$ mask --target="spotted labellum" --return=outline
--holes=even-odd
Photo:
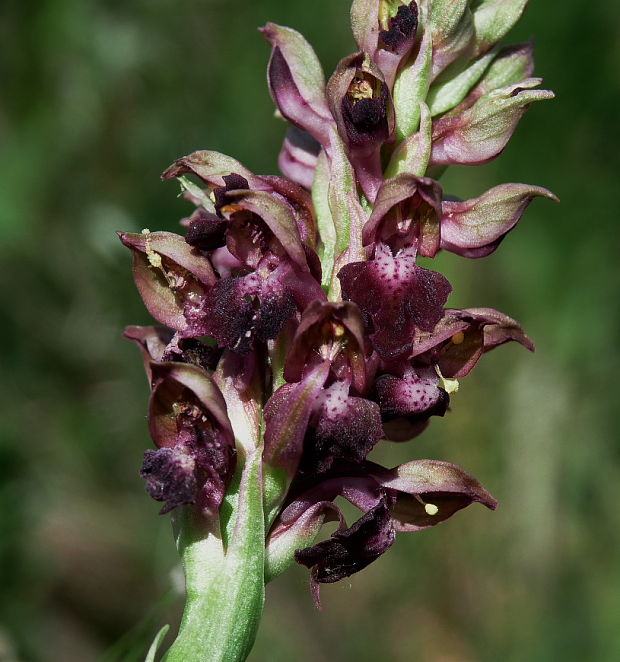
[[[467,376],[486,352],[512,340],[533,351],[533,344],[516,320],[491,308],[448,308],[453,282],[418,260],[446,251],[470,259],[493,254],[536,196],[556,200],[550,190],[524,184],[501,184],[464,201],[447,194],[437,178],[450,165],[481,165],[499,156],[531,103],[553,97],[534,76],[532,44],[503,46],[499,43],[523,12],[526,2],[353,0],[350,19],[358,50],[342,59],[328,80],[309,42],[295,30],[270,23],[260,30],[272,48],[267,71],[270,94],[287,127],[278,162],[284,176],[257,175],[234,159],[213,151],[198,151],[177,160],[163,173],[164,180],[177,179],[192,209],[181,222],[182,232],[119,233],[121,241],[132,251],[134,282],[157,326],[128,327],[125,334],[141,351],[150,386],[148,425],[156,449],[146,450],[141,472],[148,494],[173,515],[188,586],[188,606],[177,638],[165,660],[246,659],[256,630],[266,583],[295,562],[307,567],[315,603],[320,606],[320,586],[347,578],[377,560],[393,544],[397,534],[434,527],[474,502],[495,510],[497,501],[469,472],[445,461],[418,459],[387,469],[369,458],[382,443],[407,442],[423,432],[434,418],[447,416],[460,378]],[[340,496],[360,510],[358,518],[348,523],[336,500]],[[324,523],[336,522],[336,532],[316,543]],[[203,615],[217,613],[217,628]]]

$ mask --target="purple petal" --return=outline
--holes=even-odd
[[[473,476],[454,464],[435,460],[416,460],[391,469],[378,472],[373,475],[384,488],[396,491],[396,503],[392,506],[391,513],[396,531],[417,531],[443,522],[456,512],[474,502],[478,502],[493,510],[497,507],[497,502],[492,496]]]
[[[317,583],[332,583],[358,572],[374,561],[391,547],[395,539],[395,533],[389,511],[388,498],[384,496],[375,507],[366,513],[348,529],[335,532],[329,539],[308,548],[299,550],[294,554],[297,562],[311,569],[311,578],[315,600],[320,605]]]
[[[161,361],[167,346],[172,339],[174,334],[172,330],[165,327],[149,326],[129,326],[125,328],[123,336],[137,345],[141,352],[149,384],[152,385],[152,374],[150,365],[152,361],[159,362]]]
[[[286,359],[284,375],[286,380],[290,382],[300,381],[306,366],[314,365],[326,358],[330,359],[333,372],[341,372],[349,368],[353,384],[358,393],[364,393],[367,389],[367,384],[371,376],[366,366],[367,343],[364,332],[363,321],[358,307],[352,302],[330,302],[317,300],[311,303],[304,311]]]
[[[283,385],[273,394],[265,406],[264,415],[266,425],[264,459],[271,466],[286,468],[291,477],[295,474],[303,451],[303,443],[310,417],[329,373],[329,363],[325,362],[309,372],[300,383]]]
[[[471,250],[490,249],[485,254],[492,252],[504,236],[517,224],[528,205],[536,197],[544,197],[558,202],[557,197],[547,189],[521,184],[505,184],[493,188],[477,198],[461,202],[452,202],[448,201],[443,203],[443,217],[441,221],[441,247],[466,257]]]
[[[166,232],[146,232],[141,234],[125,233],[120,234],[121,241],[132,250],[134,279],[148,311],[159,322],[188,336],[199,336],[203,334],[198,312],[200,302],[217,279],[207,256],[189,246],[180,235]]]
[[[306,245],[312,248],[316,248],[317,234],[317,224],[311,196],[309,192],[293,181],[277,176],[263,176],[263,180],[271,186],[276,195],[284,199],[288,204],[292,210],[299,232],[302,242]]]
[[[198,488],[195,473],[195,459],[188,453],[186,448],[161,448],[156,451],[146,449],[140,476],[146,480],[146,489],[148,493],[155,501],[166,502],[159,513],[164,515],[180,505],[196,503]]]
[[[228,194],[228,198],[237,206],[258,215],[266,224],[293,261],[303,270],[308,270],[307,260],[293,211],[289,204],[264,191],[250,191],[238,190]]]
[[[213,151],[201,150],[183,157],[174,162],[162,175],[162,179],[170,179],[189,174],[196,175],[211,187],[222,187],[226,185],[224,177],[233,174],[240,175],[252,190],[269,190],[268,186],[263,182],[261,177],[255,175],[238,161],[226,155]]]
[[[321,65],[312,48],[302,35],[291,29],[268,22],[261,31],[271,44],[273,49],[268,69],[268,80],[272,97],[281,114],[292,123],[307,131],[323,145],[328,145],[329,125],[333,123],[325,97],[325,81]]]
[[[379,405],[363,398],[348,396],[349,386],[346,382],[336,382],[322,393],[323,404],[319,412],[311,440],[312,446],[306,449],[304,460],[304,470],[321,474],[330,468],[336,458],[356,462],[362,461],[380,439],[384,436]]]
[[[308,189],[312,188],[317,161],[319,144],[307,133],[293,126],[287,133],[278,159],[278,166],[285,176]]]
[[[349,264],[342,268],[338,275],[342,285],[343,298],[354,301],[371,321],[374,329],[370,337],[375,348],[381,357],[387,360],[407,355],[411,352],[413,336],[416,329],[430,331],[443,316],[443,308],[452,287],[441,274],[418,267],[415,263],[415,255],[407,250],[393,257],[389,247],[380,244],[376,247],[375,258],[367,262]]]
[[[479,322],[483,324],[485,350],[495,347],[512,340],[518,342],[531,351],[535,349],[534,344],[530,338],[526,335],[521,325],[514,319],[496,310],[489,308],[469,308],[461,311],[461,313],[472,317]]]
[[[384,428],[388,439],[403,441],[402,435],[406,434],[406,439],[412,439],[421,428],[421,424],[428,420],[432,415],[443,416],[447,409],[449,402],[449,397],[445,390],[438,386],[438,378],[436,374],[423,377],[410,370],[401,378],[391,375],[382,375],[376,380],[375,387],[376,396],[385,422]],[[395,426],[389,423],[396,422]]]

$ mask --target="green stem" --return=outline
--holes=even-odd
[[[208,524],[187,507],[178,525],[177,543],[183,560],[186,579],[187,600],[178,636],[165,657],[165,662],[241,662],[246,659],[252,647],[261,617],[264,601],[264,574],[265,536],[262,500],[262,469],[261,464],[262,448],[259,446],[245,455],[242,449],[239,455],[237,498],[231,517],[230,534],[225,552],[219,528],[219,522]]]

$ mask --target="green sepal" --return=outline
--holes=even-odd
[[[450,64],[465,55],[473,56],[472,50],[475,38],[473,17],[469,7],[469,0],[429,0],[430,4],[428,22],[432,35],[433,47],[432,80]]]
[[[520,18],[529,0],[475,0],[473,8],[473,16],[475,31],[475,51],[473,55],[477,56],[485,52],[504,37]]]
[[[264,504],[266,528],[269,528],[278,514],[287,492],[290,482],[286,469],[279,467],[275,467],[265,464],[263,468],[264,480]]]
[[[329,181],[330,177],[328,157],[323,149],[318,157],[312,189],[312,199],[316,214],[320,239],[319,252],[322,268],[322,286],[328,290],[331,280],[334,266],[336,245],[336,231],[329,204]]]
[[[426,29],[423,36],[418,52],[402,69],[395,79],[393,94],[396,122],[395,132],[397,141],[402,141],[410,137],[418,130],[420,119],[420,102],[425,99],[429,89],[430,83],[432,60],[432,39],[430,30]]]
[[[342,266],[350,262],[365,260],[365,255],[362,245],[362,232],[367,216],[360,202],[355,173],[348,157],[344,143],[334,129],[330,135],[329,174],[328,202],[335,229],[336,237],[334,254],[335,260],[329,287],[328,296],[329,300],[340,300],[340,282],[336,276]]]
[[[532,76],[534,69],[533,45],[528,42],[504,48],[500,51],[487,70],[474,90],[477,96],[481,96],[495,89],[520,82]]]
[[[295,561],[295,551],[311,546],[318,535],[323,524],[330,521],[340,521],[341,525],[344,521],[338,507],[327,501],[323,501],[314,504],[301,513],[295,520],[284,523],[280,520],[276,522],[267,539],[265,562],[265,583],[269,582],[284,572]]]
[[[428,106],[423,102],[419,102],[421,119],[419,131],[411,136],[399,145],[393,153],[385,172],[385,179],[392,178],[402,173],[413,174],[419,176],[424,176],[426,172],[430,158],[432,145],[432,126],[431,115]]]
[[[427,102],[432,116],[436,116],[449,110],[459,104],[478,81],[484,73],[497,53],[497,50],[493,50],[483,56],[466,64],[456,62],[452,65],[439,77],[443,80],[432,85],[427,96]]]

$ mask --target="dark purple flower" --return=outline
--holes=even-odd
[[[206,372],[197,366],[188,363],[151,363],[153,383],[149,407],[149,426],[152,438],[161,451],[146,454],[143,472],[150,493],[155,499],[169,502],[161,512],[166,512],[182,503],[194,503],[206,516],[213,517],[217,515],[228,481],[235,467],[235,454],[234,437],[222,394]],[[171,452],[160,452],[167,448]]]
[[[401,4],[392,16],[386,16],[386,4],[381,0],[354,0],[351,10],[351,17],[353,32],[356,40],[361,51],[367,52],[383,74],[388,88],[392,89],[398,68],[406,59],[412,50],[415,43],[418,24],[418,7],[414,0],[405,4]]]
[[[393,129],[393,111],[390,103],[389,92],[382,78],[382,74],[368,62],[364,53],[357,53],[342,60],[328,85],[329,100],[342,138],[354,153],[374,152],[384,142],[389,138]]]
[[[290,205],[266,192],[237,190],[226,194],[228,203],[220,208],[231,224],[227,232],[227,251],[238,260],[239,267],[227,277],[218,281],[203,300],[201,310],[204,334],[214,337],[219,345],[243,353],[248,352],[254,339],[266,340],[275,338],[289,318],[313,300],[325,296],[320,286],[320,268],[317,274],[313,250],[302,244]]]
[[[389,245],[394,253],[404,248],[414,247],[422,257],[434,257],[440,247],[440,222],[442,218],[442,188],[434,179],[407,174],[401,174],[384,182],[379,190],[370,218],[364,227],[363,240],[365,245],[379,241]]]
[[[374,386],[375,396],[380,408],[386,437],[394,441],[408,441],[424,430],[430,417],[434,415],[443,416],[449,404],[449,397],[446,391],[439,386],[439,378],[435,370],[418,365],[417,370],[410,366],[404,370],[403,375],[384,374],[377,378]]]
[[[146,480],[147,490],[155,500],[166,502],[160,513],[164,514],[182,504],[195,504],[204,515],[210,517],[216,517],[235,463],[235,451],[234,436],[222,394],[205,370],[214,367],[216,359],[210,347],[196,340],[180,338],[169,330],[156,327],[127,327],[125,336],[135,342],[142,352],[152,391],[149,406],[149,429],[158,451],[146,450],[141,475]]]
[[[343,380],[349,380],[359,395],[365,393],[369,387],[373,371],[373,363],[368,356],[369,350],[361,314],[357,305],[351,302],[331,302],[316,300],[305,309],[298,326],[285,362],[284,376],[288,382],[296,382],[301,380],[305,370],[325,361],[329,361],[333,378]]]
[[[365,53],[360,52],[342,59],[327,85],[327,98],[340,135],[347,148],[349,158],[364,191],[369,200],[373,203],[383,177],[380,156],[381,146],[393,135],[395,120],[394,111],[390,93],[383,76]]]
[[[257,176],[236,160],[217,152],[207,151],[197,151],[178,160],[163,173],[162,178],[167,179],[193,174],[200,178],[208,187],[208,191],[217,203],[219,197],[220,207],[227,202],[232,205],[235,201],[227,199],[227,194],[231,191],[247,190],[251,192],[260,192],[271,195],[276,201],[287,208],[287,214],[293,217],[302,241],[310,247],[314,247],[316,242],[316,221],[314,217],[314,211],[309,193],[301,186],[292,181],[276,176]],[[195,204],[200,204],[200,200],[194,200]]]
[[[201,305],[217,278],[209,260],[203,253],[193,248],[180,236],[169,232],[152,232],[145,230],[142,234],[120,233],[121,241],[132,250],[134,280],[147,309],[156,320],[186,336],[204,336],[204,320],[201,314]]]
[[[406,52],[408,46],[412,44],[416,33],[418,22],[418,10],[416,2],[412,1],[407,5],[400,5],[395,16],[388,20],[388,29],[382,30],[379,34],[379,39],[385,49],[398,53]]]
[[[416,265],[415,250],[406,249],[394,255],[386,244],[377,244],[374,259],[365,262],[351,263],[342,268],[338,275],[342,285],[343,298],[353,301],[359,306],[369,326],[370,338],[378,354],[385,360],[393,360],[399,357],[406,357],[411,353],[414,330],[431,331],[443,315],[443,308],[452,287],[441,274],[424,269]]]
[[[414,338],[412,355],[417,363],[438,366],[443,376],[450,378],[462,378],[471,371],[483,354],[506,342],[513,341],[518,342],[531,351],[534,351],[534,344],[524,331],[520,324],[508,316],[493,309],[485,308],[473,308],[460,310],[449,310],[431,333],[417,332]]]
[[[336,582],[361,570],[370,564],[391,547],[395,539],[395,531],[389,512],[388,500],[384,495],[376,505],[350,527],[336,532],[328,539],[313,546],[295,552],[295,558],[297,562],[311,569],[311,580],[316,605],[320,606],[318,584]]]
[[[348,382],[336,382],[321,392],[317,400],[320,404],[317,408],[305,445],[302,472],[322,473],[328,470],[336,459],[357,462],[363,461],[377,442],[384,437],[379,406],[374,402],[363,398],[350,396]]]
[[[472,503],[479,502],[491,509],[497,508],[497,502],[474,477],[454,464],[433,460],[416,460],[391,469],[386,469],[370,462],[340,464],[308,489],[300,491],[297,485],[292,486],[289,502],[274,525],[268,541],[268,551],[272,539],[276,541],[280,551],[301,541],[307,541],[318,532],[317,517],[325,513],[325,505],[341,495],[365,514],[348,529],[341,515],[339,529],[326,541],[295,551],[295,560],[311,569],[311,583],[316,604],[320,605],[318,584],[335,582],[360,570],[376,559],[393,544],[396,531],[417,531],[439,524]],[[307,535],[301,536],[296,524],[303,520]]]

